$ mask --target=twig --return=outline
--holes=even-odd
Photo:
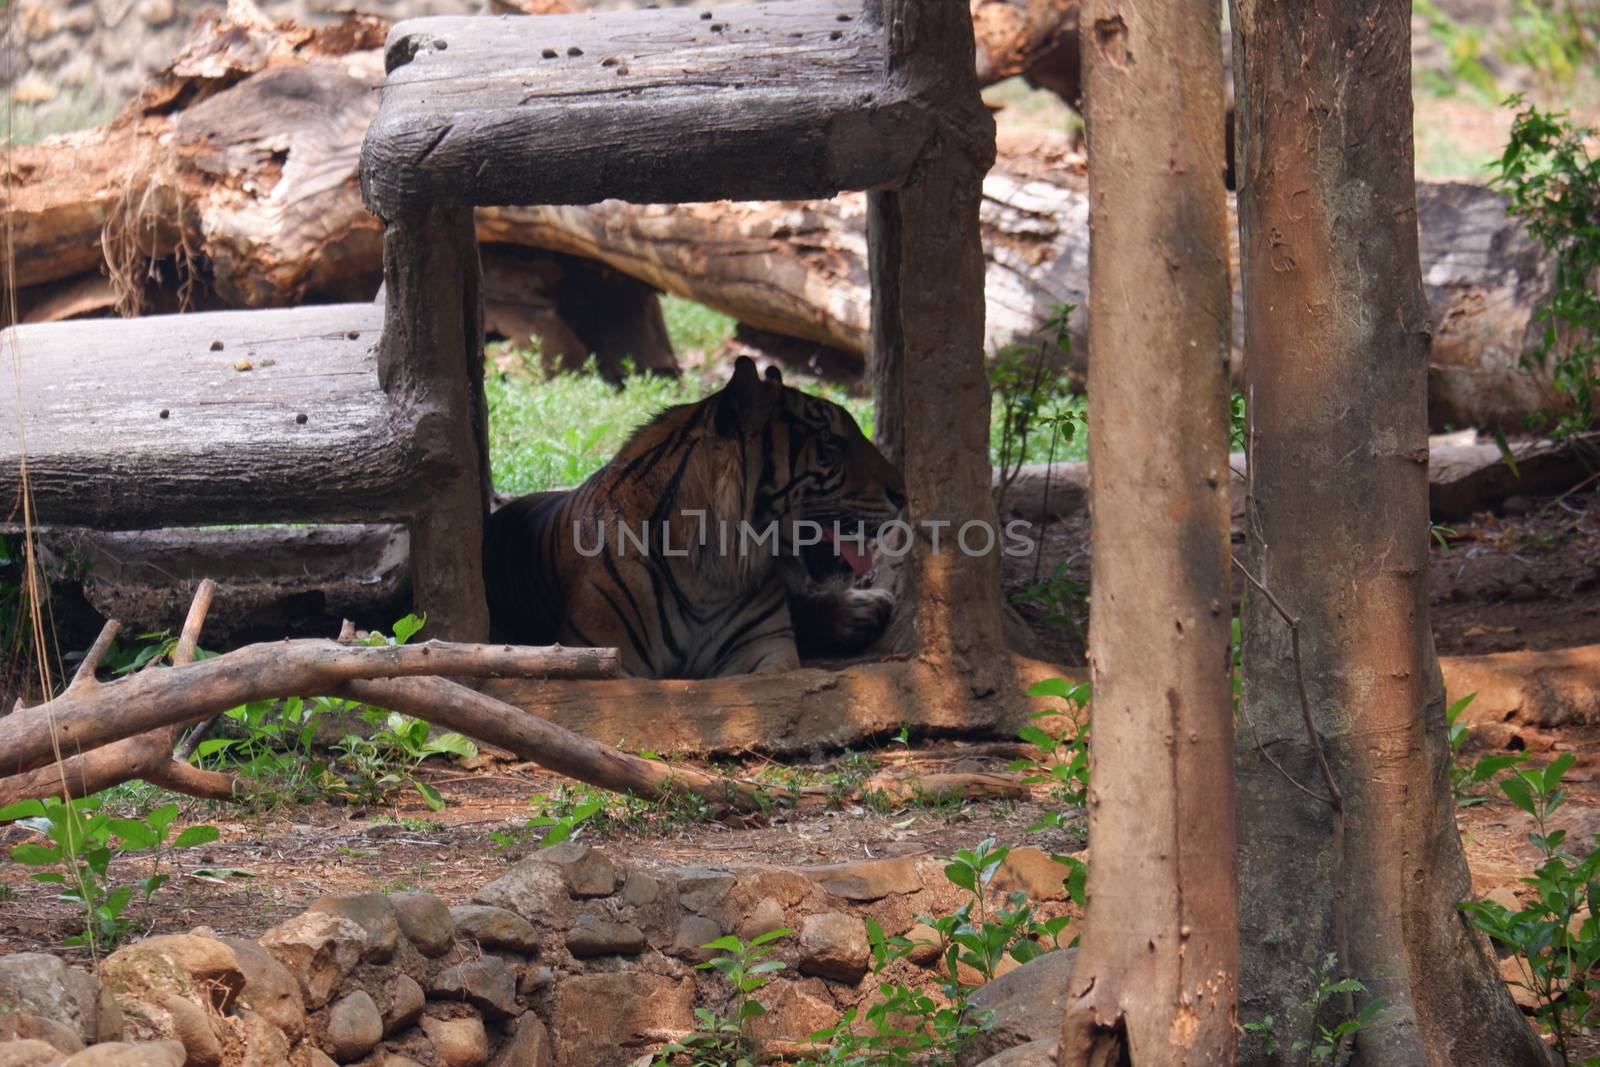
[[[106,622],[92,645],[85,655],[67,688],[68,693],[96,684],[95,673],[120,631],[121,624],[118,620],[112,619]]]
[[[192,661],[197,651],[199,636],[213,599],[216,587],[212,579],[206,578],[199,583],[171,657],[174,665],[182,665]]]

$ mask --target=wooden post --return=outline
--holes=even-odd
[[[900,608],[890,642],[927,660],[947,661],[966,677],[975,696],[1001,687],[998,658],[1001,650],[1000,532],[990,490],[989,429],[990,395],[984,365],[984,262],[978,219],[982,178],[994,161],[994,125],[977,92],[970,13],[964,0],[888,0],[881,9],[889,39],[888,80],[917,99],[934,119],[933,131],[908,179],[896,189],[869,193],[869,261],[872,289],[871,364],[877,410],[876,441],[906,475],[913,540],[899,575]],[[994,549],[982,555],[961,551],[961,531],[968,524],[981,524],[995,535]],[[980,549],[988,536],[973,525],[966,540]]]
[[[386,219],[384,260],[386,310],[379,359],[380,384],[397,402],[414,412],[417,448],[424,458],[410,521],[414,606],[428,618],[427,637],[467,641],[486,640],[489,628],[480,552],[490,490],[487,443],[487,413],[483,390],[482,302],[478,253],[471,206],[437,205]]]

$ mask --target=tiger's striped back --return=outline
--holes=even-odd
[[[494,639],[518,643],[616,646],[629,674],[651,677],[704,677],[793,668],[799,664],[798,643],[837,652],[872,643],[887,623],[893,597],[853,586],[862,562],[857,552],[804,545],[807,523],[859,525],[869,537],[904,506],[903,480],[842,407],[785,386],[774,369],[762,380],[751,361],[741,357],[726,388],[695,404],[673,407],[639,430],[608,464],[575,489],[532,494],[509,503],[491,517],[486,537],[485,568]],[[770,532],[771,542],[739,541],[744,530]]]

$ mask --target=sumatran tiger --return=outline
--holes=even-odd
[[[871,539],[907,504],[903,479],[842,407],[785,385],[775,367],[761,379],[752,360],[740,357],[725,388],[699,402],[670,408],[636,432],[611,461],[576,489],[536,493],[513,500],[491,516],[486,533],[485,568],[493,637],[497,641],[618,648],[625,673],[651,678],[702,678],[793,669],[804,655],[850,655],[876,642],[891,618],[895,597],[885,589],[858,588],[872,571]]]

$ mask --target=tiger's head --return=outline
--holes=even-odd
[[[730,468],[720,490],[725,498],[738,491],[741,514],[756,530],[777,529],[779,560],[798,561],[811,581],[862,578],[873,569],[870,541],[908,504],[903,477],[863,433],[850,413],[839,405],[784,385],[779,370],[770,366],[763,379],[749,357],[739,357],[727,386],[705,402],[712,405],[715,433],[737,447],[738,463]]]

